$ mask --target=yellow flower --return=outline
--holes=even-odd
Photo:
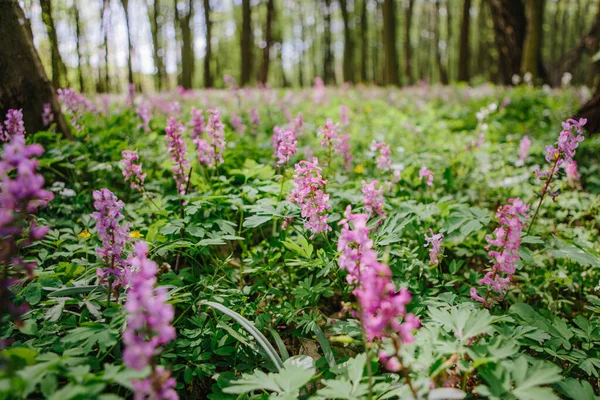
[[[86,230],[88,229],[84,229],[76,236],[81,239],[87,239],[91,237],[91,234]]]
[[[367,106],[366,105],[365,110],[366,113],[370,113],[372,110],[373,109],[369,106]]]
[[[130,237],[135,239],[139,238],[143,238],[145,236],[138,231],[139,230],[133,230],[129,235]]]
[[[356,167],[354,171],[355,173],[362,174],[364,171],[364,166],[361,164],[357,166]]]

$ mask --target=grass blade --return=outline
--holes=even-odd
[[[330,344],[321,328],[316,324],[314,324],[313,331],[320,345],[324,355],[330,367],[335,367],[336,363],[334,355]]]

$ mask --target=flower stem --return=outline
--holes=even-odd
[[[545,196],[548,191],[549,186],[554,175],[556,171],[560,157],[555,157],[555,161],[550,174],[542,190],[541,195],[539,200],[535,211],[527,231],[528,236],[537,216]]]

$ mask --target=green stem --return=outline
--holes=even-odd
[[[547,181],[542,190],[540,198],[533,216],[527,231],[528,236],[537,216],[545,196],[548,190],[551,181],[555,173],[560,157],[555,157],[555,161],[550,174]]]

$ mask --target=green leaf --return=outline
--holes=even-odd
[[[256,227],[264,224],[271,220],[272,220],[273,216],[265,216],[255,215],[249,217],[244,220],[243,225],[244,228],[254,228]]]
[[[320,345],[326,359],[330,367],[335,367],[336,365],[335,357],[332,350],[330,344],[321,328],[316,324],[314,324],[312,329]]]

